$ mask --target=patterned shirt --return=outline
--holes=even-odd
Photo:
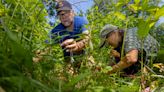
[[[157,39],[155,39],[149,34],[143,39],[143,43],[141,40],[141,39],[138,38],[137,32],[137,28],[134,28],[127,30],[125,38],[124,49],[125,53],[127,53],[131,50],[133,49],[137,49],[139,52],[140,54],[142,50],[143,47],[143,49],[146,54],[146,61],[149,61],[150,57],[152,57],[156,56],[159,46],[159,43],[155,40]]]
[[[159,44],[152,36],[148,34],[147,37],[144,38],[142,43],[142,41],[141,41],[137,35],[137,28],[133,28],[126,31],[126,33],[124,43],[124,54],[125,54],[134,49],[137,49],[139,52],[138,57],[138,61],[142,60],[141,59],[142,45],[143,47],[144,54],[143,52],[144,61],[142,61],[146,64],[149,64],[151,59],[155,59],[154,58],[156,55],[158,50]],[[140,62],[136,62],[136,63],[129,67],[125,69],[124,70],[125,73],[128,74],[133,74],[139,72],[137,71],[141,69],[140,66],[141,68]],[[116,50],[120,53],[121,53],[122,45],[123,47],[123,43],[124,42],[120,43],[119,47],[115,48],[115,50]],[[120,58],[115,57],[116,62],[118,63],[120,60]]]

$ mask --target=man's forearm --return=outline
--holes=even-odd
[[[117,65],[112,66],[112,70],[108,72],[110,74],[118,71],[126,68],[132,65],[134,63],[129,63],[127,62],[127,58],[125,56],[122,60],[121,58],[121,62],[120,60],[119,63],[115,64]]]

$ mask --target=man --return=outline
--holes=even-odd
[[[88,43],[89,39],[89,32],[85,27],[86,24],[88,24],[88,22],[84,17],[76,16],[75,15],[75,14],[70,3],[67,1],[58,1],[56,7],[57,15],[61,23],[60,23],[50,32],[51,34],[51,38],[52,38],[54,43],[60,43],[61,46],[63,50],[64,56],[66,62],[74,62],[74,60],[73,56],[77,56],[85,53],[84,50],[84,49]]]
[[[100,48],[104,46],[106,43],[106,45],[110,45],[115,49],[111,50],[111,54],[115,57],[116,63],[116,64],[112,66],[112,70],[108,72],[109,74],[122,70],[124,70],[126,74],[130,75],[136,73],[137,73],[140,68],[141,55],[142,51],[142,43],[140,39],[138,38],[137,33],[137,28],[134,28],[127,30],[126,34],[125,31],[120,29],[116,26],[109,24],[105,26],[104,27],[101,31],[100,34],[101,39],[101,43]],[[150,35],[148,34],[147,38],[146,36],[143,42],[143,51],[144,63],[149,63],[153,53],[157,53],[157,46],[159,45],[157,41]],[[121,56],[124,52],[124,56],[122,58]],[[123,50],[123,51],[120,50],[124,49]]]

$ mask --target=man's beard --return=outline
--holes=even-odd
[[[72,24],[72,22],[65,22],[64,25],[66,27],[70,27]]]

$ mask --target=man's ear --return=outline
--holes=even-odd
[[[75,16],[75,14],[74,10],[71,10],[72,15]]]
[[[124,30],[118,29],[119,30],[119,34],[122,36],[124,36]]]

